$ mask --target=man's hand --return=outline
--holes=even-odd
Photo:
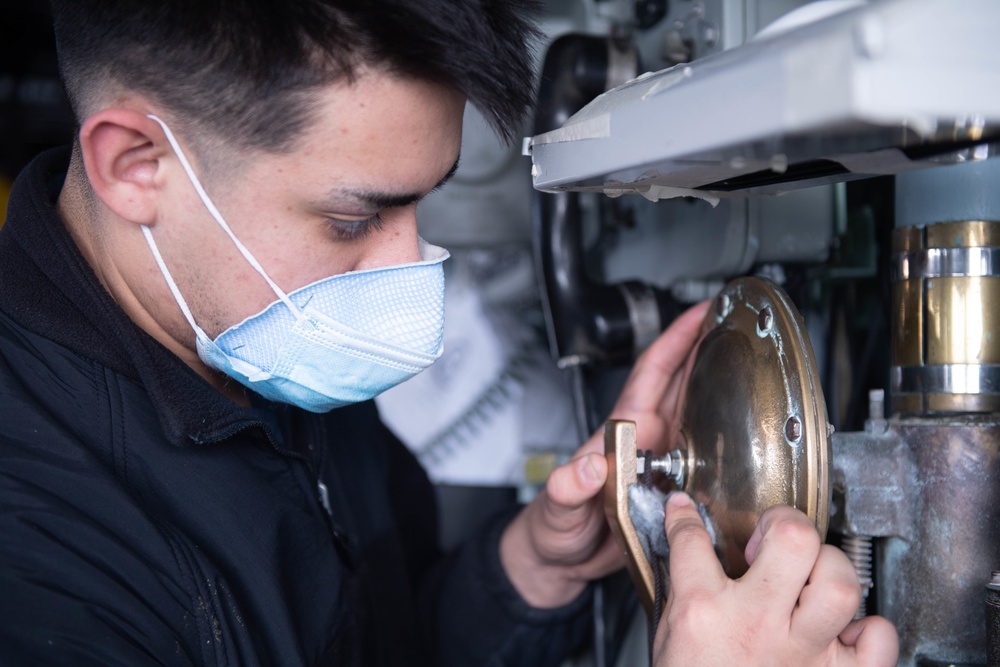
[[[623,566],[623,555],[608,532],[601,494],[607,475],[607,464],[604,452],[603,434],[599,432],[591,437],[570,462],[552,472],[545,489],[506,529],[500,544],[501,560],[512,583],[526,601],[536,607],[551,608],[567,604],[578,596],[590,581],[604,576]],[[708,304],[704,303],[685,312],[639,358],[610,417],[635,421],[641,448],[662,452],[668,444],[666,438],[671,432],[685,362],[696,341]]]
[[[685,494],[674,494],[667,504],[665,526],[670,546],[670,592],[656,639],[655,665],[742,666],[797,667],[857,665],[871,667],[896,665],[899,643],[893,625],[879,616],[851,621],[862,596],[857,574],[841,550],[822,544],[814,526],[804,514],[787,506],[771,507],[761,518],[744,552],[751,567],[739,580],[730,580],[723,571],[698,513]]]

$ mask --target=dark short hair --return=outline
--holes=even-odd
[[[532,42],[538,34],[531,21],[538,8],[533,0],[51,0],[61,72],[78,120],[82,123],[102,91],[122,89],[144,93],[202,133],[207,132],[231,145],[280,152],[287,149],[310,121],[314,94],[320,87],[343,80],[352,80],[360,67],[373,67],[397,75],[427,80],[462,93],[488,118],[500,136],[509,141],[515,136],[533,101]]]

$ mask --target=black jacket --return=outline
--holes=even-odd
[[[67,151],[54,151],[37,158],[17,180],[0,238],[0,662],[4,665],[276,665],[556,665],[586,630],[587,595],[561,610],[539,611],[526,606],[502,573],[497,546],[505,518],[494,521],[464,547],[445,557],[438,553],[432,488],[413,457],[381,424],[373,404],[366,403],[319,415],[267,402],[246,409],[232,403],[127,318],[101,286],[52,207],[66,170]]]

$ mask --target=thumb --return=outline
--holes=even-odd
[[[897,664],[899,649],[898,634],[893,624],[885,618],[874,616],[870,616],[851,622],[840,635],[840,640],[845,646],[854,647],[860,664],[882,667],[891,667]]]
[[[546,512],[550,524],[557,528],[572,528],[581,519],[590,514],[590,501],[602,490],[607,477],[608,470],[606,457],[593,452],[579,457],[558,468],[551,473],[546,485]]]

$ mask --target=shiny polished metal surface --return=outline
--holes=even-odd
[[[919,280],[908,280],[893,284],[892,297],[892,311],[896,316],[892,331],[893,367],[908,366],[919,366],[923,363],[924,335],[923,283]]]
[[[727,284],[703,324],[701,341],[686,375],[681,412],[681,448],[686,451],[688,473],[684,488],[697,502],[705,505],[717,531],[717,551],[728,575],[737,577],[747,570],[744,549],[761,514],[772,505],[787,504],[804,511],[815,523],[822,537],[826,535],[830,498],[829,471],[830,450],[826,408],[813,353],[801,317],[785,293],[772,282],[756,278],[742,278]]]
[[[907,280],[913,278],[921,278],[971,276],[1000,276],[1000,248],[992,247],[967,247],[965,248],[933,248],[908,252],[894,258],[893,275],[894,280]]]
[[[763,511],[776,504],[787,504],[802,510],[815,522],[818,532],[825,538],[829,516],[830,496],[829,467],[831,458],[826,408],[812,351],[802,320],[786,294],[772,282],[755,278],[741,278],[727,285],[704,320],[698,345],[687,361],[677,414],[679,430],[675,449],[665,457],[648,462],[658,474],[651,482],[665,492],[681,488],[706,509],[716,537],[716,549],[726,573],[735,578],[747,570],[744,549]],[[609,467],[605,491],[605,510],[613,532],[626,558],[628,569],[647,613],[653,613],[655,572],[630,515],[629,488],[651,478],[639,472],[635,422],[611,420],[605,425],[605,450]]]
[[[924,281],[926,317],[925,363],[929,365],[940,364],[981,364],[1000,363],[1000,310],[996,306],[1000,301],[1000,277],[943,277]]]
[[[971,220],[897,229],[894,233],[893,316],[893,404],[895,411],[904,414],[926,414],[1000,411],[1000,388],[994,367],[1000,364],[1000,310],[994,306],[1000,302],[1000,221]]]
[[[955,222],[943,222],[931,225],[924,228],[911,228],[918,232],[924,231],[926,235],[926,247],[932,248],[965,247],[981,247],[1000,246],[1000,229],[996,222],[985,220],[972,220]]]
[[[945,365],[893,368],[891,372],[892,390],[907,392],[922,389],[930,393],[969,394],[992,393],[1000,393],[1000,365],[974,365],[953,364]]]

